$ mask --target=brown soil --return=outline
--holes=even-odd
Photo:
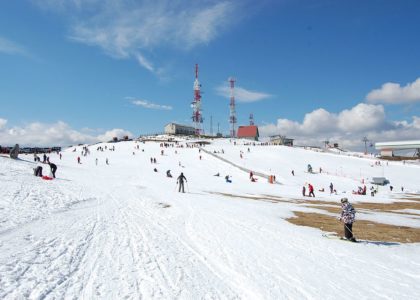
[[[356,238],[364,240],[388,242],[411,243],[415,243],[420,242],[420,229],[402,226],[389,225],[370,221],[359,220],[353,224],[353,232]],[[317,228],[327,232],[334,232],[340,236],[344,236],[344,226],[336,218],[322,214],[300,212],[294,211],[295,216],[286,220],[292,223],[301,226],[305,226]]]
[[[356,237],[361,239],[375,241],[409,243],[420,242],[420,228],[415,228],[385,224],[363,220],[356,220],[353,230]],[[286,198],[268,195],[258,196],[248,195],[244,196],[225,193],[212,193],[230,197],[275,203],[293,203],[307,207],[319,209],[338,215],[341,213],[341,203],[337,202],[316,200],[315,198],[305,198],[301,199],[293,198]],[[420,216],[420,214],[409,212],[398,211],[405,209],[420,210],[420,198],[416,195],[408,194],[404,197],[398,200],[405,200],[401,202],[383,203],[371,203],[373,202],[363,203],[353,202],[353,205],[356,210],[362,210],[365,212],[382,212],[398,214],[406,216]],[[341,237],[344,233],[342,224],[336,218],[320,213],[293,212],[296,216],[286,220],[296,225],[313,227],[329,232],[335,232]]]

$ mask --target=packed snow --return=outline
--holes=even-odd
[[[179,146],[163,148],[160,141],[107,143],[89,146],[90,154],[81,156],[82,146],[68,148],[62,152],[62,159],[56,154],[49,154],[51,161],[58,165],[57,180],[44,180],[33,175],[33,155],[21,155],[17,161],[0,156],[0,299],[122,299],[334,299],[359,298],[420,299],[420,244],[372,243],[353,243],[324,238],[318,229],[293,225],[284,219],[293,216],[293,211],[317,211],[291,202],[276,203],[249,199],[261,195],[291,199],[302,199],[302,186],[306,183],[314,184],[317,201],[338,201],[347,196],[351,202],[391,202],[407,193],[420,193],[420,165],[399,162],[378,162],[374,157],[356,157],[341,153],[326,153],[309,149],[260,145],[238,140],[236,145],[228,139],[213,140],[200,151],[197,147],[185,147],[194,140],[179,140]],[[360,211],[357,218],[420,228],[420,217],[379,212],[375,214]],[[372,177],[386,177],[395,189],[391,192],[388,186],[380,187],[376,197],[371,197],[369,188]],[[176,179],[182,171],[187,179],[186,193],[178,193]],[[366,183],[369,195],[353,195],[352,191]],[[259,173],[257,182],[250,182],[248,170]],[[276,176],[276,184],[269,184],[262,174]],[[329,183],[334,183],[337,193],[329,194]],[[315,174],[306,173],[308,164],[312,165]],[[232,183],[225,182],[225,175],[231,175]],[[171,170],[173,178],[166,177],[166,170]],[[45,165],[43,172],[48,175],[49,167]],[[150,158],[156,158],[157,164],[151,163]],[[418,214],[418,210],[406,210],[411,213]],[[103,151],[97,151],[98,147],[106,147]]]

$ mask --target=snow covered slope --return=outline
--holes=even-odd
[[[248,174],[196,148],[162,148],[156,142],[100,144],[89,147],[91,155],[80,156],[81,147],[64,151],[62,160],[54,153],[49,158],[58,165],[57,180],[45,181],[32,175],[32,156],[23,156],[17,162],[0,156],[0,299],[28,298],[127,299],[314,299],[375,298],[420,299],[420,244],[351,243],[323,238],[317,229],[296,226],[284,220],[297,208],[293,202],[275,203],[228,195],[269,195],[287,197],[299,197],[304,182],[312,182],[316,188],[325,187],[332,181],[339,191],[339,195],[319,194],[319,200],[337,200],[360,184],[360,177],[370,178],[383,173],[398,190],[401,184],[411,191],[419,190],[419,167],[394,163],[384,167],[370,167],[375,161],[281,147],[258,146],[252,147],[231,145],[227,139],[205,147],[209,152],[224,149],[223,157],[233,162],[267,174],[275,174],[280,185],[269,184],[261,178],[257,183],[250,183]],[[183,171],[188,181],[185,194],[176,192],[176,177]],[[308,174],[304,172],[309,162],[316,170],[320,167],[330,174]],[[390,192],[384,187],[374,200],[389,202]],[[115,151],[97,151],[97,146],[115,147]],[[231,175],[233,183],[225,183],[224,175]],[[167,178],[165,172],[170,169],[175,178]],[[368,201],[370,197],[356,196],[357,200]],[[157,164],[151,164],[150,157],[157,158]],[[82,164],[77,164],[77,156],[81,157]],[[241,149],[244,158],[238,157]],[[289,174],[293,168],[296,176]],[[107,157],[110,165],[104,164]]]

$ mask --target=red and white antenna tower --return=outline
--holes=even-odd
[[[191,105],[193,112],[192,119],[194,124],[195,130],[195,134],[200,136],[201,132],[201,124],[203,121],[201,110],[201,90],[200,92],[201,85],[198,79],[198,64],[196,64],[195,67],[195,71],[194,92],[194,99]]]
[[[254,120],[252,112],[249,117],[249,122],[251,126],[254,125]]]
[[[235,125],[237,122],[236,116],[235,105],[234,89],[235,79],[231,77],[230,79],[229,77],[230,87],[230,116],[229,121],[231,126],[230,127],[230,136],[231,138],[235,138],[236,134],[235,129]]]

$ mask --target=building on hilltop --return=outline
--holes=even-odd
[[[286,136],[278,135],[273,135],[275,136],[270,136],[270,142],[276,144],[276,145],[293,146],[293,143],[294,139],[288,138]]]
[[[168,123],[164,128],[164,130],[165,134],[172,135],[195,135],[196,131],[194,127],[190,126],[182,125],[174,123]]]
[[[254,125],[250,125],[248,126],[239,126],[237,133],[237,137],[239,138],[243,138],[253,140],[258,141],[259,135],[258,127]]]

